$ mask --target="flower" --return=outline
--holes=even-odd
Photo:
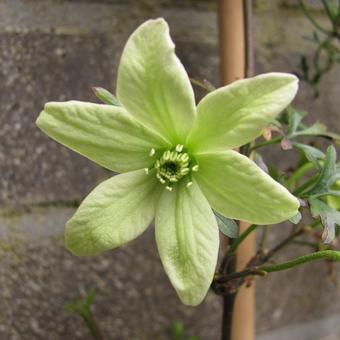
[[[299,205],[298,200],[246,157],[232,150],[256,138],[276,115],[291,102],[297,91],[297,78],[291,74],[271,73],[238,81],[209,93],[196,106],[193,92],[187,73],[174,52],[175,46],[170,38],[168,25],[162,18],[145,22],[130,37],[124,49],[118,71],[117,96],[121,106],[98,104],[75,101],[47,103],[37,121],[38,127],[55,140],[108,169],[121,173],[101,183],[86,197],[75,214],[66,224],[66,245],[75,255],[93,255],[125,244],[143,233],[154,219],[157,246],[164,269],[183,303],[190,305],[198,305],[206,294],[212,281],[217,260],[219,241],[218,227],[212,208],[226,217],[263,225],[277,223],[296,215]]]

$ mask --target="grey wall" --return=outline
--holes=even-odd
[[[168,20],[177,48],[177,52],[192,77],[200,79],[205,77],[218,85],[216,10],[214,1],[164,0],[158,1],[78,0],[0,0],[0,125],[0,300],[3,307],[0,312],[0,339],[91,339],[81,321],[62,310],[64,303],[88,290],[96,291],[95,314],[103,331],[113,339],[169,339],[169,326],[173,320],[182,319],[190,332],[208,340],[218,339],[220,314],[220,300],[211,294],[199,308],[188,308],[180,304],[162,270],[155,247],[152,229],[130,245],[113,252],[91,258],[77,258],[68,253],[63,247],[63,225],[81,199],[100,181],[111,174],[49,139],[34,127],[34,120],[46,101],[74,99],[96,101],[89,88],[99,85],[113,90],[120,53],[129,34],[142,22],[151,17],[163,16]],[[260,339],[289,339],[292,331],[298,329],[299,339],[319,339],[340,333],[340,326],[334,321],[331,327],[325,325],[340,312],[340,292],[326,276],[327,270],[325,264],[320,263],[258,281],[257,324]],[[311,31],[311,27],[295,6],[295,1],[274,1],[255,1],[254,30],[257,72],[270,71],[291,71],[297,68],[300,53],[311,53],[311,47],[301,37]],[[322,81],[322,97],[315,101],[308,86],[303,86],[296,101],[297,105],[313,112],[314,117],[329,123],[339,132],[338,114],[339,70],[335,70]],[[271,242],[275,242],[285,234],[281,226],[272,237]],[[286,167],[285,163],[275,157],[275,149],[268,157]],[[293,248],[281,259],[297,254]],[[318,2],[314,2],[313,10],[318,13]],[[308,333],[314,326],[320,331]]]

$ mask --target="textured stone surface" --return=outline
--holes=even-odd
[[[294,339],[305,340],[340,340],[340,327],[339,322],[340,314],[335,314],[324,318],[320,318],[307,322],[303,324],[291,323],[288,327],[280,328],[262,335],[261,334],[258,336],[258,340],[290,340]]]
[[[91,84],[101,84],[110,87],[112,65],[111,61],[113,53],[108,49],[108,41],[98,36],[81,37],[48,35],[37,33],[22,34],[2,33],[0,37],[1,43],[0,62],[2,66],[0,72],[0,77],[3,88],[0,95],[0,105],[1,109],[0,122],[0,173],[2,174],[0,182],[0,205],[29,204],[50,201],[73,201],[84,195],[103,174],[103,171],[83,158],[50,140],[37,129],[34,123],[37,116],[45,102],[53,100],[68,100],[72,98],[82,100],[94,99],[90,91]]]

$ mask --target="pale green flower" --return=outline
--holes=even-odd
[[[66,224],[66,245],[75,255],[93,255],[122,245],[136,238],[155,220],[156,241],[163,266],[180,298],[187,305],[197,305],[202,301],[212,281],[218,254],[219,232],[212,208],[226,217],[263,225],[277,223],[296,215],[299,205],[298,200],[246,157],[232,150],[256,138],[267,124],[291,102],[297,91],[297,77],[281,73],[271,73],[239,81],[211,92],[195,106],[194,94],[187,74],[174,52],[175,47],[170,37],[167,23],[162,19],[146,21],[130,37],[124,49],[118,70],[117,97],[122,106],[94,104],[75,101],[47,103],[36,124],[52,138],[104,167],[120,174],[103,182],[86,197],[75,214]]]

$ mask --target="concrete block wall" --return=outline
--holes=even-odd
[[[198,79],[206,78],[218,85],[218,66],[216,12],[215,2],[206,0],[145,0],[141,1],[97,0],[0,0],[0,7],[0,117],[0,300],[4,306],[0,313],[0,339],[90,339],[88,332],[80,320],[64,311],[63,304],[91,289],[96,293],[95,314],[102,329],[109,339],[129,340],[170,339],[169,326],[175,320],[182,320],[191,335],[198,335],[205,340],[218,340],[220,315],[220,300],[211,293],[199,308],[184,307],[178,301],[161,267],[155,247],[152,228],[140,238],[123,248],[93,258],[77,258],[68,253],[63,246],[63,225],[83,197],[99,182],[111,174],[47,138],[34,125],[35,119],[46,101],[71,99],[97,101],[91,92],[91,86],[101,86],[114,90],[116,73],[121,51],[128,36],[140,23],[151,17],[163,16],[168,20],[178,53],[191,77]],[[257,282],[257,320],[259,339],[292,339],[291,334],[299,334],[299,339],[320,339],[340,334],[340,327],[333,320],[340,312],[339,291],[326,276],[327,268],[320,263],[292,272],[283,273]],[[257,72],[296,70],[300,53],[311,53],[310,47],[301,37],[311,31],[311,27],[292,1],[282,6],[282,0],[254,2],[254,30]],[[314,116],[330,124],[339,132],[338,113],[339,70],[335,70],[323,80],[321,98],[312,100],[310,88],[303,86],[296,102],[299,106],[313,111]],[[277,228],[270,241],[274,242],[284,235],[285,230]],[[282,258],[296,255],[295,249],[290,249]],[[320,331],[308,333],[317,324]],[[278,162],[273,151],[268,157]],[[312,8],[318,14],[319,6]]]

